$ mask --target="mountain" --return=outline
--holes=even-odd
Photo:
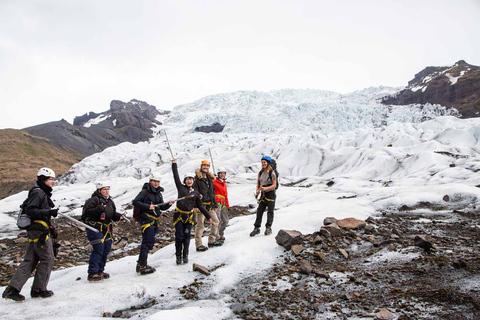
[[[463,118],[480,117],[480,67],[468,64],[464,60],[460,60],[452,66],[437,67],[431,66],[424,69],[415,76],[408,84],[407,88],[393,95],[383,98],[383,104],[394,105],[423,104],[427,103],[438,104],[450,108],[454,108],[458,110]]]
[[[0,199],[27,189],[33,186],[39,168],[44,167],[55,168],[56,175],[59,176],[69,169],[73,164],[81,160],[83,157],[79,152],[42,137],[35,136],[23,131],[11,129],[0,130]]]
[[[459,252],[478,250],[478,223],[467,223],[463,216],[475,217],[480,205],[480,146],[480,119],[458,119],[456,110],[432,104],[417,104],[394,107],[381,104],[381,98],[399,89],[382,87],[367,89],[346,95],[314,90],[247,91],[210,96],[176,108],[162,119],[162,124],[153,128],[152,139],[135,144],[123,143],[87,157],[64,174],[54,189],[52,200],[62,213],[79,217],[83,205],[94,189],[94,181],[108,181],[118,211],[132,215],[131,201],[139,192],[151,172],[160,172],[164,200],[176,199],[178,194],[171,171],[171,151],[178,160],[180,176],[199,167],[201,160],[212,157],[215,168],[226,167],[230,206],[248,207],[253,214],[256,204],[253,194],[261,156],[267,153],[277,160],[280,182],[276,200],[272,236],[249,237],[255,218],[254,214],[232,218],[226,230],[224,245],[202,253],[196,251],[192,240],[190,251],[190,260],[211,270],[211,276],[204,276],[192,270],[192,264],[176,266],[174,259],[175,246],[169,245],[149,255],[149,264],[157,268],[157,274],[139,277],[135,272],[136,255],[108,262],[106,271],[112,276],[109,280],[92,285],[86,281],[87,266],[62,239],[64,253],[72,257],[72,266],[52,273],[48,288],[56,293],[47,309],[28,299],[29,307],[13,302],[0,310],[0,317],[26,319],[52,317],[52,311],[73,318],[97,318],[106,312],[122,310],[142,319],[180,319],[204,317],[214,320],[239,318],[232,310],[232,304],[238,302],[246,312],[254,308],[254,300],[269,308],[270,304],[263,303],[267,297],[299,293],[295,304],[316,305],[317,310],[308,316],[333,319],[362,316],[373,318],[372,312],[389,307],[396,315],[388,318],[416,317],[421,313],[424,318],[446,318],[434,314],[437,308],[478,319],[478,309],[471,302],[478,291],[478,260],[456,261],[443,246],[436,228],[455,220],[462,226],[458,236],[447,240]],[[286,266],[285,261],[300,262],[299,256],[276,244],[275,236],[282,230],[298,230],[317,245],[306,250],[301,262],[318,262],[322,271],[306,274],[299,268]],[[325,218],[333,216],[339,219],[350,217],[369,221],[371,233],[355,234],[347,231],[341,242],[319,231]],[[18,232],[10,213],[16,210],[27,193],[23,192],[0,201],[0,237],[15,237]],[[409,232],[430,236],[440,245],[431,254],[424,253],[395,221],[416,222]],[[297,318],[300,313],[290,314],[291,308],[283,307],[276,316],[271,309],[268,318]],[[432,302],[432,297],[443,291],[466,298]],[[432,283],[445,283],[445,290],[424,290],[422,280],[427,278]],[[223,126],[222,132],[207,134],[196,129],[216,124]],[[383,266],[388,272],[388,284],[377,283],[377,270]],[[363,253],[368,255],[350,270],[345,264]],[[317,255],[327,252],[325,258],[336,266],[328,270]],[[407,277],[402,271],[405,263],[415,270],[415,276]],[[389,293],[388,298],[370,299],[370,292]],[[376,221],[382,217],[390,221],[382,228]],[[246,292],[245,298],[236,302],[233,295]],[[185,296],[193,289],[195,298],[189,301]],[[21,292],[28,294],[31,278]],[[126,236],[115,229],[116,240]],[[128,248],[138,247],[140,242],[130,242]],[[163,229],[158,237],[169,239]],[[335,246],[335,250],[326,252],[330,244]],[[444,272],[450,272],[451,277],[443,278]],[[312,295],[301,295],[312,288]],[[164,138],[168,134],[171,150]],[[350,254],[348,259],[338,248]],[[342,300],[348,307],[339,307]],[[273,277],[275,269],[281,275]],[[282,297],[277,302],[286,305]]]
[[[33,135],[44,137],[56,142],[66,147],[71,148],[86,156],[99,152],[107,148],[123,142],[129,142],[136,143],[141,141],[145,141],[152,137],[152,128],[157,125],[161,124],[156,118],[169,113],[169,111],[159,111],[155,107],[145,102],[134,99],[127,103],[121,101],[115,100],[111,102],[109,110],[98,114],[93,112],[88,113],[82,116],[77,116],[74,120],[73,125],[64,120],[57,121],[22,129]]]

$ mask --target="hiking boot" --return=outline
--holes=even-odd
[[[182,257],[180,256],[176,256],[176,263],[177,265],[181,265],[182,263]]]
[[[103,280],[104,279],[109,279],[110,277],[110,275],[109,274],[105,272],[101,272],[100,274]]]
[[[2,298],[19,302],[25,300],[25,297],[19,293],[21,292],[11,286],[7,286],[7,287],[3,293],[2,296]]]
[[[201,252],[207,251],[208,249],[208,248],[202,245],[198,247],[197,246],[196,251]]]
[[[183,263],[186,264],[187,264],[189,260],[188,261],[188,256],[183,256]]]
[[[103,280],[103,278],[101,274],[99,273],[89,273],[88,276],[87,280],[90,282],[97,282]]]
[[[138,272],[142,275],[150,274],[156,272],[156,270],[155,268],[148,265],[140,265],[139,270]]]
[[[260,229],[255,227],[254,229],[250,234],[251,238],[252,237],[260,233]]]
[[[267,227],[264,234],[267,236],[268,235],[272,234],[272,229],[269,227]]]
[[[223,244],[222,242],[216,241],[212,243],[208,243],[208,246],[209,248],[218,246],[222,246]]]
[[[30,294],[32,298],[37,298],[39,297],[46,298],[50,297],[54,295],[53,291],[47,290],[33,289],[33,287]]]
[[[225,241],[225,237],[223,236],[222,236],[217,240],[223,242]]]

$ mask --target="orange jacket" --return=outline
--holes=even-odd
[[[215,198],[217,203],[226,204],[227,208],[229,208],[228,195],[227,190],[227,186],[225,182],[217,178],[213,180],[215,191]]]

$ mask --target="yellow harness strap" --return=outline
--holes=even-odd
[[[192,225],[194,224],[193,219],[193,209],[190,211],[185,211],[181,210],[177,207],[174,209],[180,213],[181,213],[178,218],[178,219],[172,224],[175,225],[180,221],[184,223],[191,223]],[[189,216],[185,219],[186,220],[182,219],[182,214],[186,214]]]
[[[220,211],[221,210],[226,206],[225,196],[219,194],[215,194],[215,198],[216,197],[223,199],[224,199],[221,203]]]
[[[276,200],[274,199],[270,199],[268,198],[264,195],[260,200],[259,202],[266,201],[264,200],[268,201],[273,202]]]
[[[158,217],[151,215],[147,213],[144,213],[145,215],[154,220],[153,222],[141,225],[142,233],[144,233],[146,229],[155,224],[156,221],[160,220],[160,217]]]
[[[96,224],[100,224],[100,230],[103,234],[103,226],[105,226],[107,227],[107,231],[104,236],[100,243],[104,243],[104,242],[106,239],[107,235],[110,235],[110,240],[113,240],[111,233],[110,225],[112,225],[112,222],[111,222],[108,224],[103,223],[98,221],[94,222],[89,222],[90,225],[94,226]]]
[[[39,223],[46,227],[48,229],[49,229],[48,224],[45,222],[41,220],[35,220],[32,222],[37,223]],[[35,238],[37,239],[30,239],[27,241],[31,242],[35,242],[34,243],[39,241],[40,238]],[[47,234],[45,239],[45,243],[49,238],[49,235]]]

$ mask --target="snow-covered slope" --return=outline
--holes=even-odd
[[[164,125],[157,127],[155,135],[150,141],[136,144],[124,143],[89,157],[74,166],[55,189],[53,198],[62,211],[74,215],[80,215],[81,206],[93,190],[95,180],[110,181],[112,197],[119,208],[127,205],[139,191],[149,173],[156,170],[163,175],[164,198],[171,199],[177,196],[171,172],[171,157],[165,138],[166,130],[181,173],[191,172],[212,152],[215,167],[227,168],[230,204],[244,206],[254,202],[253,193],[261,156],[266,153],[277,159],[281,185],[278,194],[273,232],[283,229],[296,229],[306,234],[319,230],[326,216],[366,218],[383,210],[395,211],[404,205],[414,209],[419,203],[429,203],[440,210],[462,209],[480,205],[480,189],[475,186],[480,184],[480,119],[463,120],[453,117],[435,117],[446,112],[439,106],[413,106],[386,108],[375,101],[392,88],[372,88],[346,95],[311,90],[284,90],[267,93],[243,92],[208,97],[187,105],[179,106],[161,121]],[[249,237],[254,219],[254,215],[231,220],[226,232],[227,241],[223,247],[199,254],[192,249],[191,260],[210,267],[225,264],[210,276],[202,280],[208,289],[200,293],[201,300],[196,302],[181,300],[177,289],[192,282],[199,275],[190,271],[192,265],[177,267],[172,259],[173,245],[160,250],[148,260],[160,271],[151,276],[139,277],[134,272],[135,256],[108,263],[107,270],[113,277],[104,283],[92,285],[75,279],[86,274],[86,265],[52,273],[50,288],[57,293],[46,308],[41,302],[28,300],[29,310],[16,303],[1,302],[0,317],[28,319],[99,317],[103,311],[112,311],[141,303],[148,298],[164,294],[160,304],[143,317],[150,319],[186,319],[207,316],[211,319],[231,318],[226,291],[244,278],[264,271],[277,262],[284,250],[277,246],[273,237]],[[0,214],[3,236],[15,234],[14,220],[6,214],[17,209],[27,193],[24,192],[0,201]],[[195,127],[218,122],[226,125],[223,133],[214,134],[193,132]],[[343,196],[357,196],[346,200],[337,199]],[[327,187],[327,181],[334,181],[333,186]],[[443,198],[447,193],[450,199],[447,203]],[[28,282],[23,292],[27,292]]]

